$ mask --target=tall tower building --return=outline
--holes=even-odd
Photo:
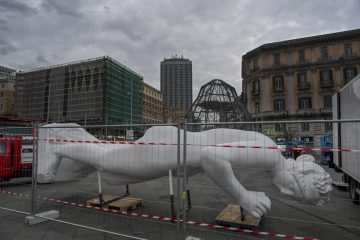
[[[183,56],[178,56],[176,55],[169,59],[164,59],[161,63],[161,91],[163,95],[164,117],[166,121],[172,121],[176,122],[184,118],[187,110],[191,107],[192,101],[192,62],[188,59],[183,58]]]

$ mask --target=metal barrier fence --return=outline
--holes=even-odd
[[[318,120],[312,121],[252,122],[205,124],[190,123],[155,125],[106,125],[102,126],[46,125],[32,128],[8,127],[0,128],[0,178],[0,230],[16,223],[11,213],[27,214],[26,222],[31,225],[49,219],[50,229],[62,229],[61,234],[68,233],[70,239],[82,239],[90,235],[99,238],[115,237],[119,239],[324,239],[355,239],[360,237],[360,210],[351,201],[359,204],[358,180],[360,168],[357,160],[360,150],[358,125],[360,120]],[[50,239],[61,233],[48,229],[39,232]],[[331,146],[329,138],[334,129],[341,131],[340,138],[336,138]],[[8,236],[19,237],[26,229],[22,231],[6,229]],[[340,189],[349,185],[350,194]],[[331,187],[331,179],[338,187]],[[244,131],[240,129],[253,129],[253,131]],[[310,160],[307,154],[314,156]],[[32,174],[28,173],[32,165]]]

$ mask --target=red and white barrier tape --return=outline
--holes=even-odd
[[[232,148],[236,148],[247,149],[245,148],[254,149],[270,149],[275,150],[279,149],[292,150],[317,151],[326,152],[360,152],[360,150],[356,149],[345,149],[323,148],[300,147],[289,147],[283,148],[276,146],[255,146],[237,145],[233,145],[217,144],[213,145],[191,144],[186,144],[187,146],[206,147],[217,147]],[[173,146],[177,146],[177,143],[152,142],[145,142],[123,141],[116,141],[94,140],[81,140],[59,139],[49,139],[43,138],[45,139],[38,139],[41,141],[51,142],[64,143],[74,143],[97,144],[109,144],[132,145],[154,145]]]
[[[81,208],[88,209],[92,209],[103,212],[106,212],[140,218],[152,220],[168,222],[177,222],[176,218],[160,216],[153,215],[149,214],[129,212],[125,211],[117,210],[106,208],[98,207],[77,203],[59,200],[51,198],[41,197],[36,197],[39,199],[47,202],[64,205]],[[320,240],[312,237],[304,237],[275,233],[261,231],[241,228],[237,227],[230,227],[214,224],[204,223],[195,221],[187,220],[186,223],[188,225],[206,227],[214,229],[227,230],[235,232],[239,232],[265,236],[270,237],[274,237],[286,239],[305,240]],[[20,197],[27,197],[30,195],[26,194],[16,193],[2,190],[1,193]]]

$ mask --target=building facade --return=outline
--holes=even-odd
[[[185,116],[187,110],[191,107],[192,101],[192,62],[188,59],[183,58],[183,56],[179,57],[175,55],[175,56],[169,59],[164,59],[161,63],[161,90],[163,97],[164,115],[165,121],[174,121],[183,120]],[[178,115],[181,113],[181,116]]]
[[[14,89],[15,81],[15,70],[6,67],[0,66],[0,116],[10,116],[14,115],[14,97],[15,87]]]
[[[17,73],[15,86],[16,92],[15,96],[16,102],[15,107],[17,116],[21,117],[42,119],[43,122],[72,122],[82,124],[121,124],[142,123],[142,87],[143,77],[110,57],[105,56],[97,58],[75,62]]]
[[[316,120],[332,118],[332,105],[331,96],[360,72],[360,29],[348,31],[278,42],[265,44],[244,54],[242,64],[242,91],[243,100],[255,121],[266,120]],[[299,124],[279,124],[262,125],[259,130],[270,136],[275,140],[302,140],[318,147],[320,135],[327,135],[332,133],[332,124],[303,123]]]
[[[163,123],[163,108],[162,95],[160,91],[155,88],[144,82],[143,83],[143,123],[148,124],[156,124]]]

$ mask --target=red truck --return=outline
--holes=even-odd
[[[20,137],[0,137],[0,182],[4,181],[8,181],[13,178],[26,177],[30,177],[32,172],[33,148],[32,142],[32,137]]]

